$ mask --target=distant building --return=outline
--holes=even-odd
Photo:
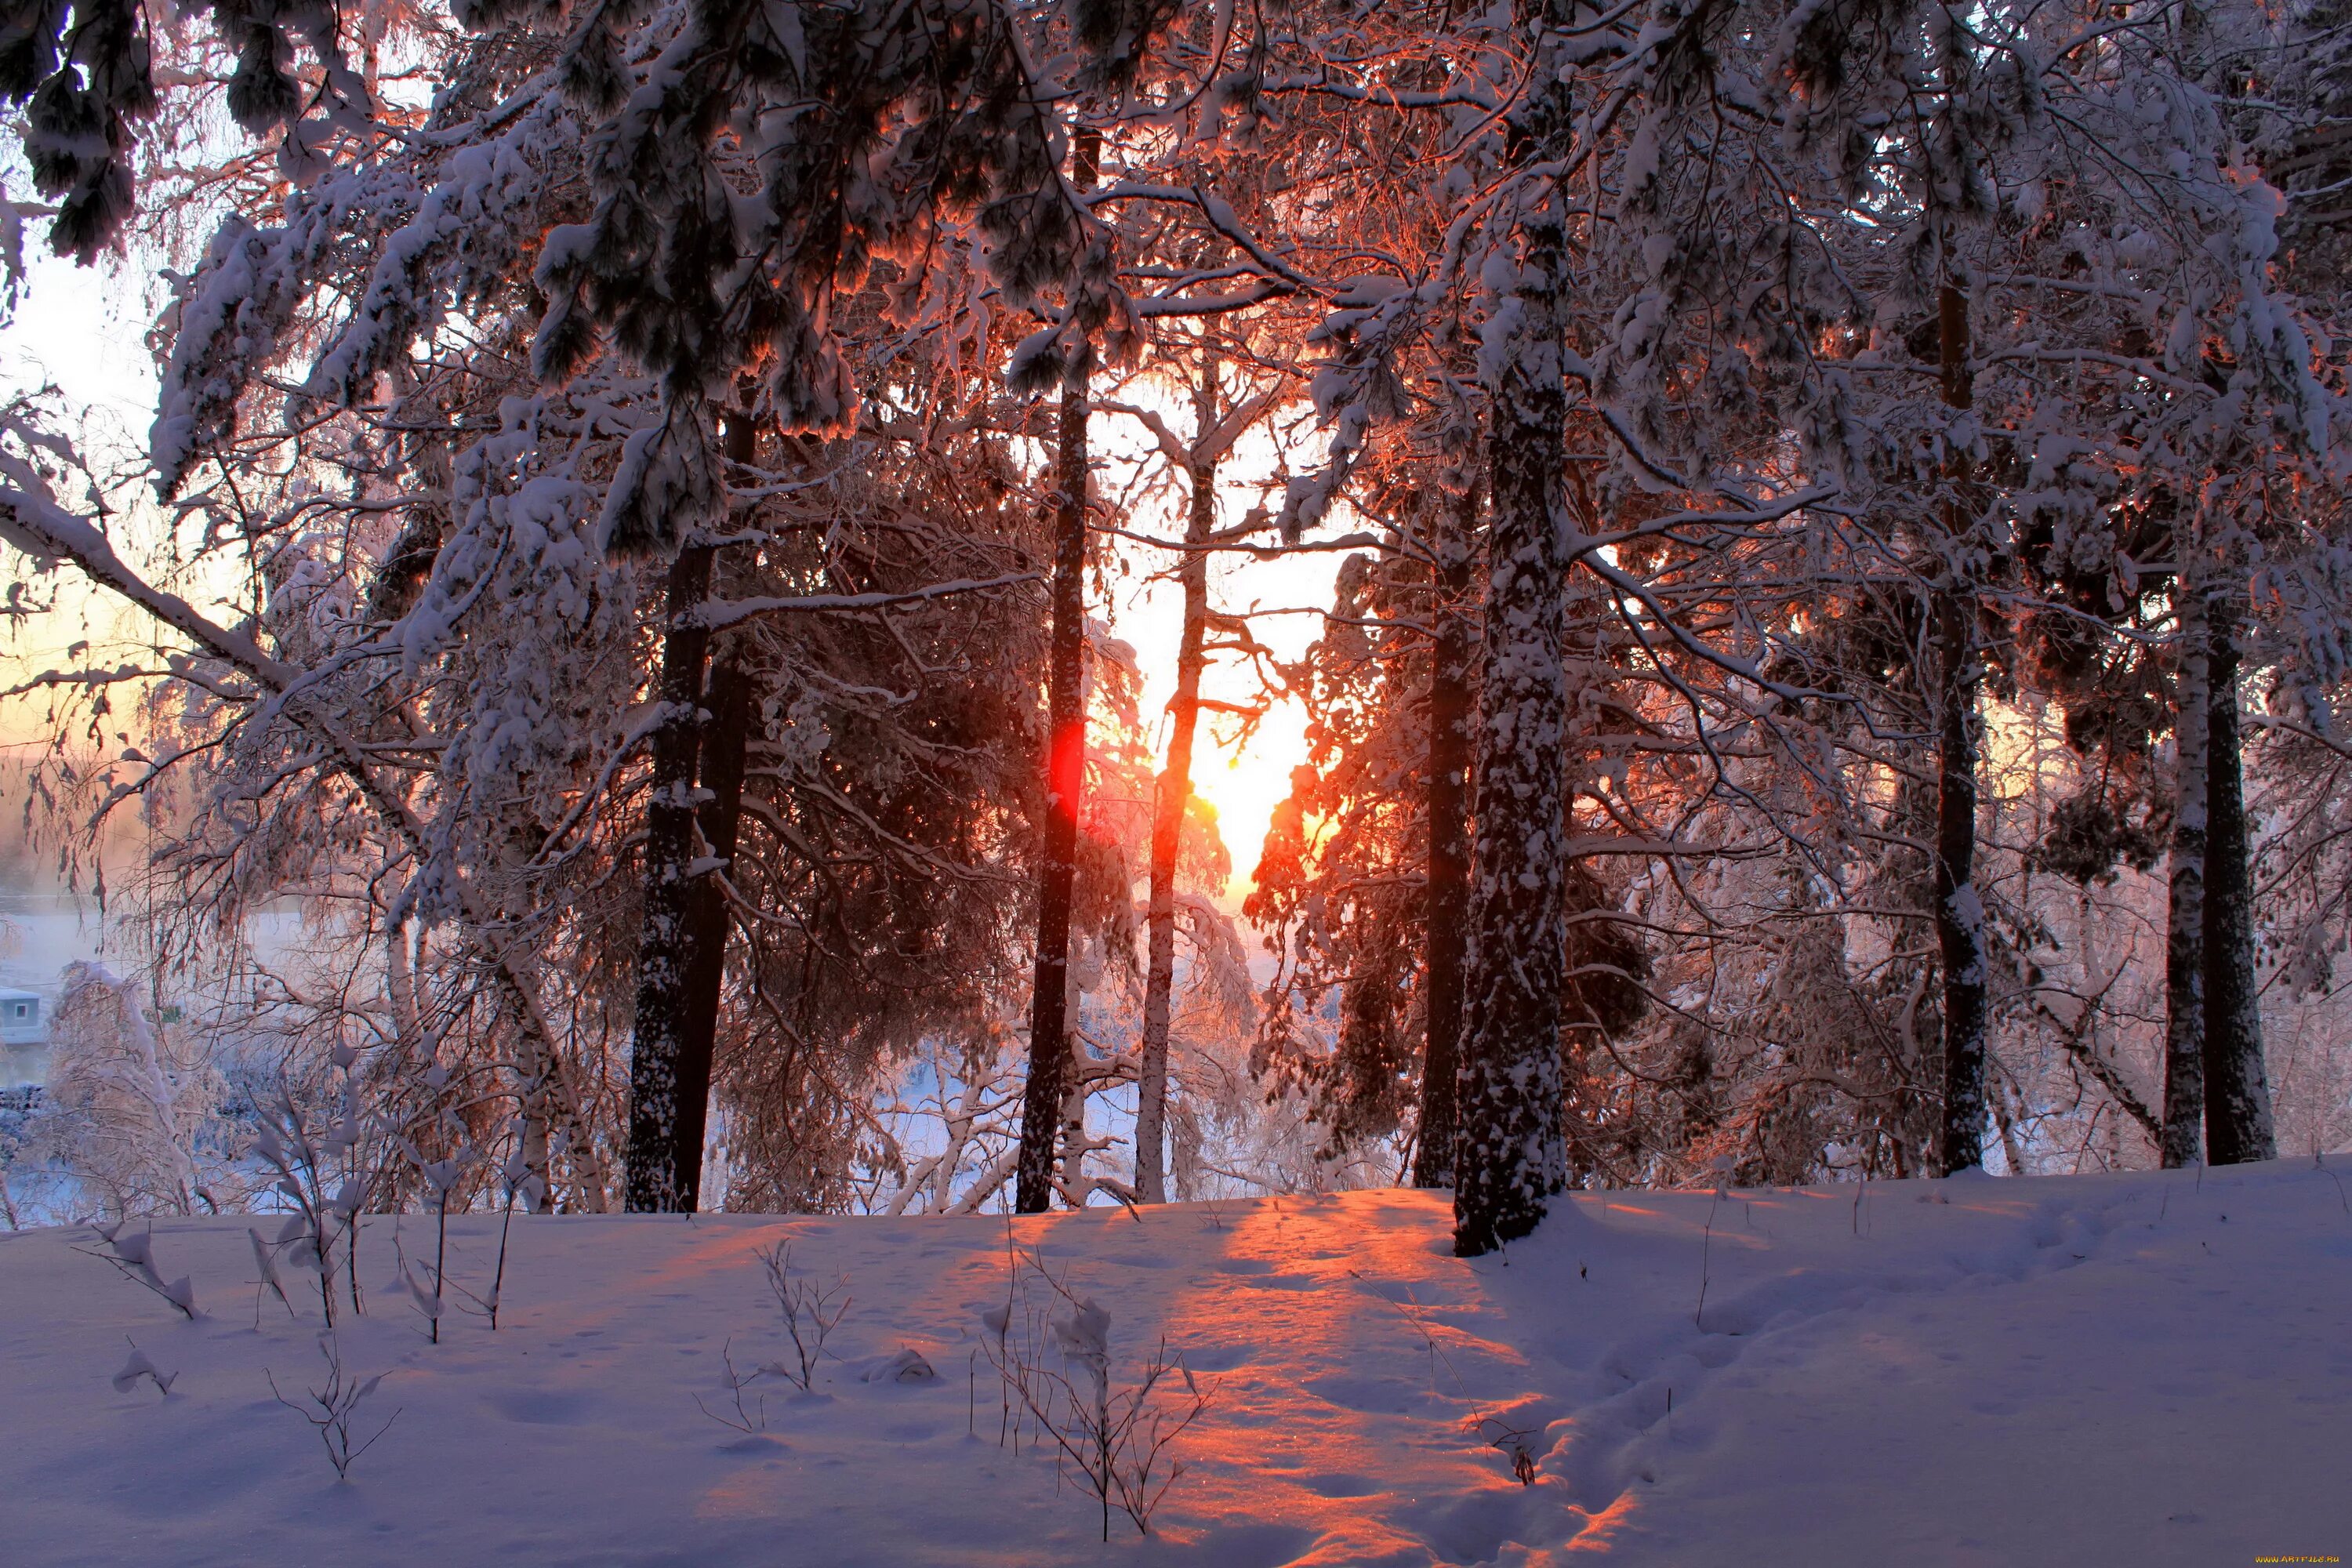
[[[0,985],[0,1094],[15,1099],[29,1098],[15,1092],[42,1085],[48,1075],[50,1004],[40,993]]]
[[[46,1045],[47,1026],[44,999],[38,993],[9,987],[0,987],[0,1046]]]

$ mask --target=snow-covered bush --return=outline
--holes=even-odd
[[[32,1139],[34,1148],[79,1181],[101,1210],[113,1215],[187,1215],[238,1206],[244,1185],[233,1162],[234,1131],[221,1111],[226,1087],[202,1032],[164,1021],[142,1003],[137,988],[98,963],[68,964],[53,1025],[53,1064],[46,1103]]]

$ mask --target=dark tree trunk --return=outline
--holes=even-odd
[[[1985,1088],[1986,965],[1980,897],[1973,882],[1976,752],[1972,705],[1948,698],[1942,714],[1936,880],[1937,930],[1942,971],[1944,1073],[1943,1110],[1938,1164],[1943,1174],[1981,1166],[1987,1105]],[[1938,605],[1938,616],[1958,616],[1947,600]]]
[[[729,636],[704,691],[712,638],[698,616],[709,597],[716,552],[711,546],[688,542],[670,569],[660,691],[665,711],[652,740],[653,782],[647,808],[644,911],[640,943],[625,1201],[631,1212],[692,1212],[697,1210],[729,920],[724,889],[713,875],[695,873],[700,852],[724,862],[734,853],[745,763],[751,696],[740,631]],[[725,453],[730,461],[749,462],[756,453],[750,415],[736,412],[724,421]]]
[[[1069,1056],[1067,1024],[1068,941],[1076,868],[1076,845],[1084,773],[1083,668],[1087,395],[1082,373],[1074,373],[1061,397],[1048,700],[1047,812],[1040,875],[1029,1059],[1024,1099],[1016,1184],[1016,1211],[1037,1214],[1050,1206]]]
[[[709,716],[701,749],[699,801],[696,811],[705,856],[722,865],[694,878],[687,906],[685,1010],[680,1035],[675,1164],[680,1184],[681,1209],[699,1208],[699,1184],[728,942],[732,926],[724,876],[735,853],[754,691],[740,633],[726,636],[711,666],[705,706]]]
[[[732,925],[723,877],[730,870],[736,847],[751,723],[756,695],[747,660],[747,632],[740,629],[721,635],[713,654],[704,701],[698,774],[700,786],[696,812],[704,854],[718,864],[693,879],[687,907],[685,1007],[680,1041],[675,1163],[685,1210],[697,1210],[727,949]],[[725,454],[731,463],[750,463],[756,456],[755,427],[748,412],[730,414],[725,425]]]
[[[688,931],[697,839],[695,785],[700,734],[698,717],[709,637],[698,615],[708,598],[714,551],[708,544],[688,541],[669,568],[659,694],[663,715],[651,739],[652,774],[646,808],[641,928],[632,1058],[630,1118],[625,1177],[625,1206],[629,1212],[676,1212],[690,1208],[699,1157],[681,1170],[679,1138],[687,1071]]]
[[[2276,1153],[2256,978],[2249,834],[2244,804],[2238,682],[2240,661],[2235,603],[2230,595],[2216,594],[2208,598],[2210,681],[2207,792],[2208,834],[2204,912],[2204,1110],[2209,1160],[2217,1165],[2273,1159]]]
[[[1205,342],[1195,399],[1194,446],[1186,542],[1191,546],[1180,567],[1182,615],[1175,691],[1170,700],[1171,729],[1167,763],[1159,778],[1150,851],[1146,989],[1139,1058],[1139,1094],[1135,1142],[1137,1194],[1145,1203],[1165,1203],[1164,1137],[1175,942],[1175,878],[1186,811],[1192,794],[1192,763],[1200,709],[1199,688],[1205,659],[1209,542],[1215,524],[1215,458],[1205,457],[1216,426],[1218,361],[1213,345]]]
[[[1071,1073],[1068,1029],[1069,937],[1085,761],[1083,659],[1086,637],[1084,588],[1087,542],[1087,432],[1091,345],[1082,339],[1072,345],[1059,406],[1053,529],[1055,543],[1048,683],[1047,812],[1040,872],[1028,1068],[1024,1087],[1015,1184],[1016,1212],[1039,1214],[1050,1207]],[[1074,181],[1082,188],[1092,186],[1099,144],[1098,137],[1082,133],[1074,154]]]
[[[1489,397],[1489,521],[1480,692],[1464,1037],[1458,1080],[1454,1204],[1456,1254],[1479,1256],[1534,1230],[1566,1179],[1561,1026],[1566,959],[1564,915],[1568,695],[1561,652],[1569,605],[1562,476],[1565,458],[1564,304],[1567,289],[1566,193],[1554,180],[1524,196],[1510,341],[1494,354]],[[1514,163],[1539,160],[1567,133],[1570,109],[1554,47],[1542,40],[1538,60],[1550,63],[1552,86],[1528,99],[1512,129]]]
[[[1473,720],[1470,659],[1474,642],[1466,601],[1473,576],[1476,491],[1474,486],[1462,496],[1438,539],[1430,692],[1427,805],[1429,842],[1426,880],[1426,1037],[1412,1181],[1424,1189],[1454,1185],[1458,1130],[1457,1087],[1465,964],[1470,911],[1470,765]]]
[[[2168,870],[2166,1068],[2161,1161],[2165,1169],[2194,1164],[2200,1159],[2200,1122],[2204,1107],[2205,958],[2205,884],[2208,836],[2210,699],[2204,589],[2193,568],[2195,546],[2184,538],[2175,551],[2182,560],[2175,579],[2178,658],[2175,679],[2175,812]]]
[[[1953,553],[1931,607],[1938,737],[1938,787],[1934,886],[1936,927],[1941,963],[1944,1079],[1943,1112],[1938,1163],[1943,1173],[1980,1167],[1988,1109],[1985,1081],[1987,968],[1981,899],[1973,879],[1978,804],[1978,652],[1975,645],[1976,595],[1966,576],[1966,536],[1972,521],[1965,498],[1957,495],[1945,504],[1946,545]],[[1944,401],[1957,410],[1972,406],[1967,300],[1958,287],[1947,282],[1939,292],[1939,353]],[[1954,458],[1949,477],[1956,487],[1966,485],[1966,461]]]
[[[1936,925],[1942,973],[1943,1113],[1937,1164],[1944,1174],[1980,1167],[1988,1106],[1986,1093],[1987,966],[1981,899],[1973,879],[1978,794],[1975,684],[1966,673],[1973,659],[1970,601],[1954,593],[1938,593],[1933,606],[1942,672],[1938,693],[1938,787],[1934,889]]]

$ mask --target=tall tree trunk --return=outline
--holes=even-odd
[[[2204,1107],[2205,957],[2205,884],[2208,842],[2210,696],[2204,589],[2195,559],[2196,546],[2184,537],[2176,549],[2175,605],[2178,653],[2175,680],[2175,813],[2168,870],[2166,1066],[2161,1163],[2166,1169],[2193,1164],[2200,1160],[2200,1121]]]
[[[525,1213],[551,1213],[554,1200],[551,1167],[550,1116],[547,1108],[553,1070],[535,1036],[519,1027],[517,1070],[524,1087],[520,1098],[524,1109],[520,1121],[520,1161],[524,1181],[536,1186],[523,1190]]]
[[[551,1135],[559,1116],[564,1132],[572,1205],[582,1212],[605,1213],[609,1205],[608,1177],[583,1109],[582,1096],[557,1047],[524,968],[509,949],[496,955],[492,973],[518,1029],[518,1072],[524,1081],[525,1158],[528,1170],[544,1177],[550,1191],[541,1196],[541,1210],[552,1209],[555,1182]]]
[[[1085,759],[1084,671],[1088,405],[1092,347],[1083,337],[1071,343],[1058,414],[1048,696],[1047,815],[1040,873],[1028,1068],[1024,1087],[1015,1187],[1016,1212],[1039,1214],[1050,1207],[1070,1071],[1068,947]],[[1092,186],[1099,151],[1099,135],[1081,132],[1074,152],[1074,181],[1081,189]]]
[[[1951,556],[1932,607],[1939,737],[1935,915],[1942,970],[1944,1086],[1939,1164],[1943,1173],[1980,1167],[1988,1107],[1985,1082],[1987,968],[1983,905],[1973,877],[1977,826],[1978,651],[1975,645],[1976,597],[1966,563],[1972,520],[1964,492],[1945,501],[1944,530]],[[1939,292],[1939,354],[1944,402],[1957,410],[1972,406],[1967,298],[1954,283],[1945,282]],[[1967,460],[1955,455],[1948,476],[1956,489],[1967,483]]]
[[[1550,180],[1521,191],[1519,268],[1507,305],[1508,343],[1492,345],[1489,394],[1489,521],[1465,998],[1467,1013],[1458,1079],[1454,1247],[1459,1256],[1479,1256],[1534,1230],[1566,1178],[1561,1022],[1566,959],[1564,914],[1568,697],[1562,658],[1569,559],[1562,491],[1566,398],[1563,359],[1567,280],[1566,192]],[[1541,38],[1537,56],[1552,85],[1529,98],[1512,131],[1512,161],[1522,165],[1549,154],[1570,122],[1557,49]],[[1543,6],[1529,6],[1535,26],[1549,28]]]
[[[2276,1153],[2256,979],[2249,835],[2244,804],[2238,682],[2240,661],[2235,600],[2229,594],[2213,594],[2207,599],[2210,655],[2208,839],[2204,910],[2204,1106],[2209,1160],[2217,1165],[2273,1159]]]
[[[727,947],[732,925],[722,874],[735,853],[754,690],[747,661],[746,632],[737,628],[716,638],[702,708],[695,813],[703,854],[713,863],[693,877],[687,899],[682,948],[685,958],[673,1167],[677,1173],[680,1209],[698,1210]],[[756,457],[755,428],[748,411],[730,414],[724,431],[725,454],[731,462],[749,463]]]
[[[707,694],[704,688],[712,638],[698,614],[709,598],[716,550],[691,541],[682,547],[669,574],[660,695],[665,710],[652,741],[652,780],[646,816],[645,889],[632,1073],[625,1206],[632,1212],[692,1212],[697,1208],[728,923],[723,889],[696,868],[700,839],[709,839],[714,858],[732,857],[742,782],[750,695],[737,633]],[[748,412],[728,415],[722,434],[729,460],[748,462],[754,454],[754,427]],[[705,700],[721,712],[706,714]]]
[[[698,614],[708,598],[714,548],[691,540],[681,548],[669,571],[659,693],[663,714],[651,740],[652,773],[646,807],[643,901],[631,1074],[631,1100],[625,1203],[629,1212],[677,1212],[689,1207],[699,1161],[681,1171],[678,1152],[687,1024],[688,942],[697,834],[695,790],[700,729],[698,719],[709,637]]]
[[[712,868],[693,878],[686,910],[684,1010],[680,1034],[674,1167],[679,1175],[680,1209],[698,1210],[727,947],[732,924],[721,868]],[[704,854],[715,862],[730,863],[735,851],[753,692],[739,634],[729,635],[712,663],[705,706],[709,716],[702,746],[697,816]]]
[[[1457,1079],[1470,901],[1469,769],[1472,736],[1471,629],[1466,601],[1473,576],[1476,486],[1471,485],[1454,506],[1442,510],[1433,607],[1434,630],[1430,682],[1427,803],[1425,1047],[1412,1181],[1423,1189],[1454,1185],[1458,1130]]]
[[[513,1026],[512,1067],[518,1080],[519,1141],[526,1213],[552,1213],[554,1194],[551,1134],[556,1095],[556,1067],[551,1048],[534,1026],[535,1021],[509,984],[502,998]]]
[[[1171,724],[1168,760],[1158,782],[1150,853],[1146,989],[1139,1058],[1139,1098],[1135,1136],[1136,1191],[1142,1203],[1166,1202],[1164,1155],[1169,1050],[1175,946],[1175,878],[1186,811],[1192,794],[1192,770],[1208,614],[1208,546],[1215,523],[1215,457],[1206,455],[1216,426],[1218,361],[1214,344],[1204,337],[1194,408],[1194,457],[1191,466],[1191,503],[1185,541],[1189,548],[1178,573],[1183,605],[1175,689],[1169,704]]]

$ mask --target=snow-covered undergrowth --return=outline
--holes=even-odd
[[[12,1563],[887,1564],[1134,1562],[1262,1565],[1619,1560],[1659,1564],[2211,1564],[2352,1552],[2352,1182],[2309,1159],[2217,1173],[1577,1197],[1504,1260],[1453,1258],[1443,1197],[1393,1190],[1020,1220],[1011,1236],[1106,1313],[1112,1386],[1127,1384],[1165,1340],[1210,1399],[1176,1447],[1185,1466],[1143,1540],[1121,1516],[1102,1545],[1100,1506],[1031,1428],[1013,1451],[984,1319],[1007,1296],[1008,1228],[1001,1218],[554,1218],[517,1222],[499,1327],[452,1310],[436,1347],[394,1272],[389,1219],[372,1223],[361,1249],[369,1314],[338,1331],[342,1377],[383,1379],[351,1418],[355,1442],[398,1416],[338,1485],[312,1425],[272,1397],[323,1383],[314,1288],[301,1321],[263,1299],[245,1221],[159,1223],[155,1266],[193,1279],[194,1321],[89,1255],[88,1231],[30,1232],[0,1239],[0,1557]],[[741,1425],[727,1374],[794,1358],[761,1258],[781,1239],[811,1280],[847,1276],[849,1302],[805,1394],[775,1376],[746,1387]],[[452,1285],[488,1281],[496,1221],[452,1221]],[[126,1372],[126,1336],[171,1385]]]

